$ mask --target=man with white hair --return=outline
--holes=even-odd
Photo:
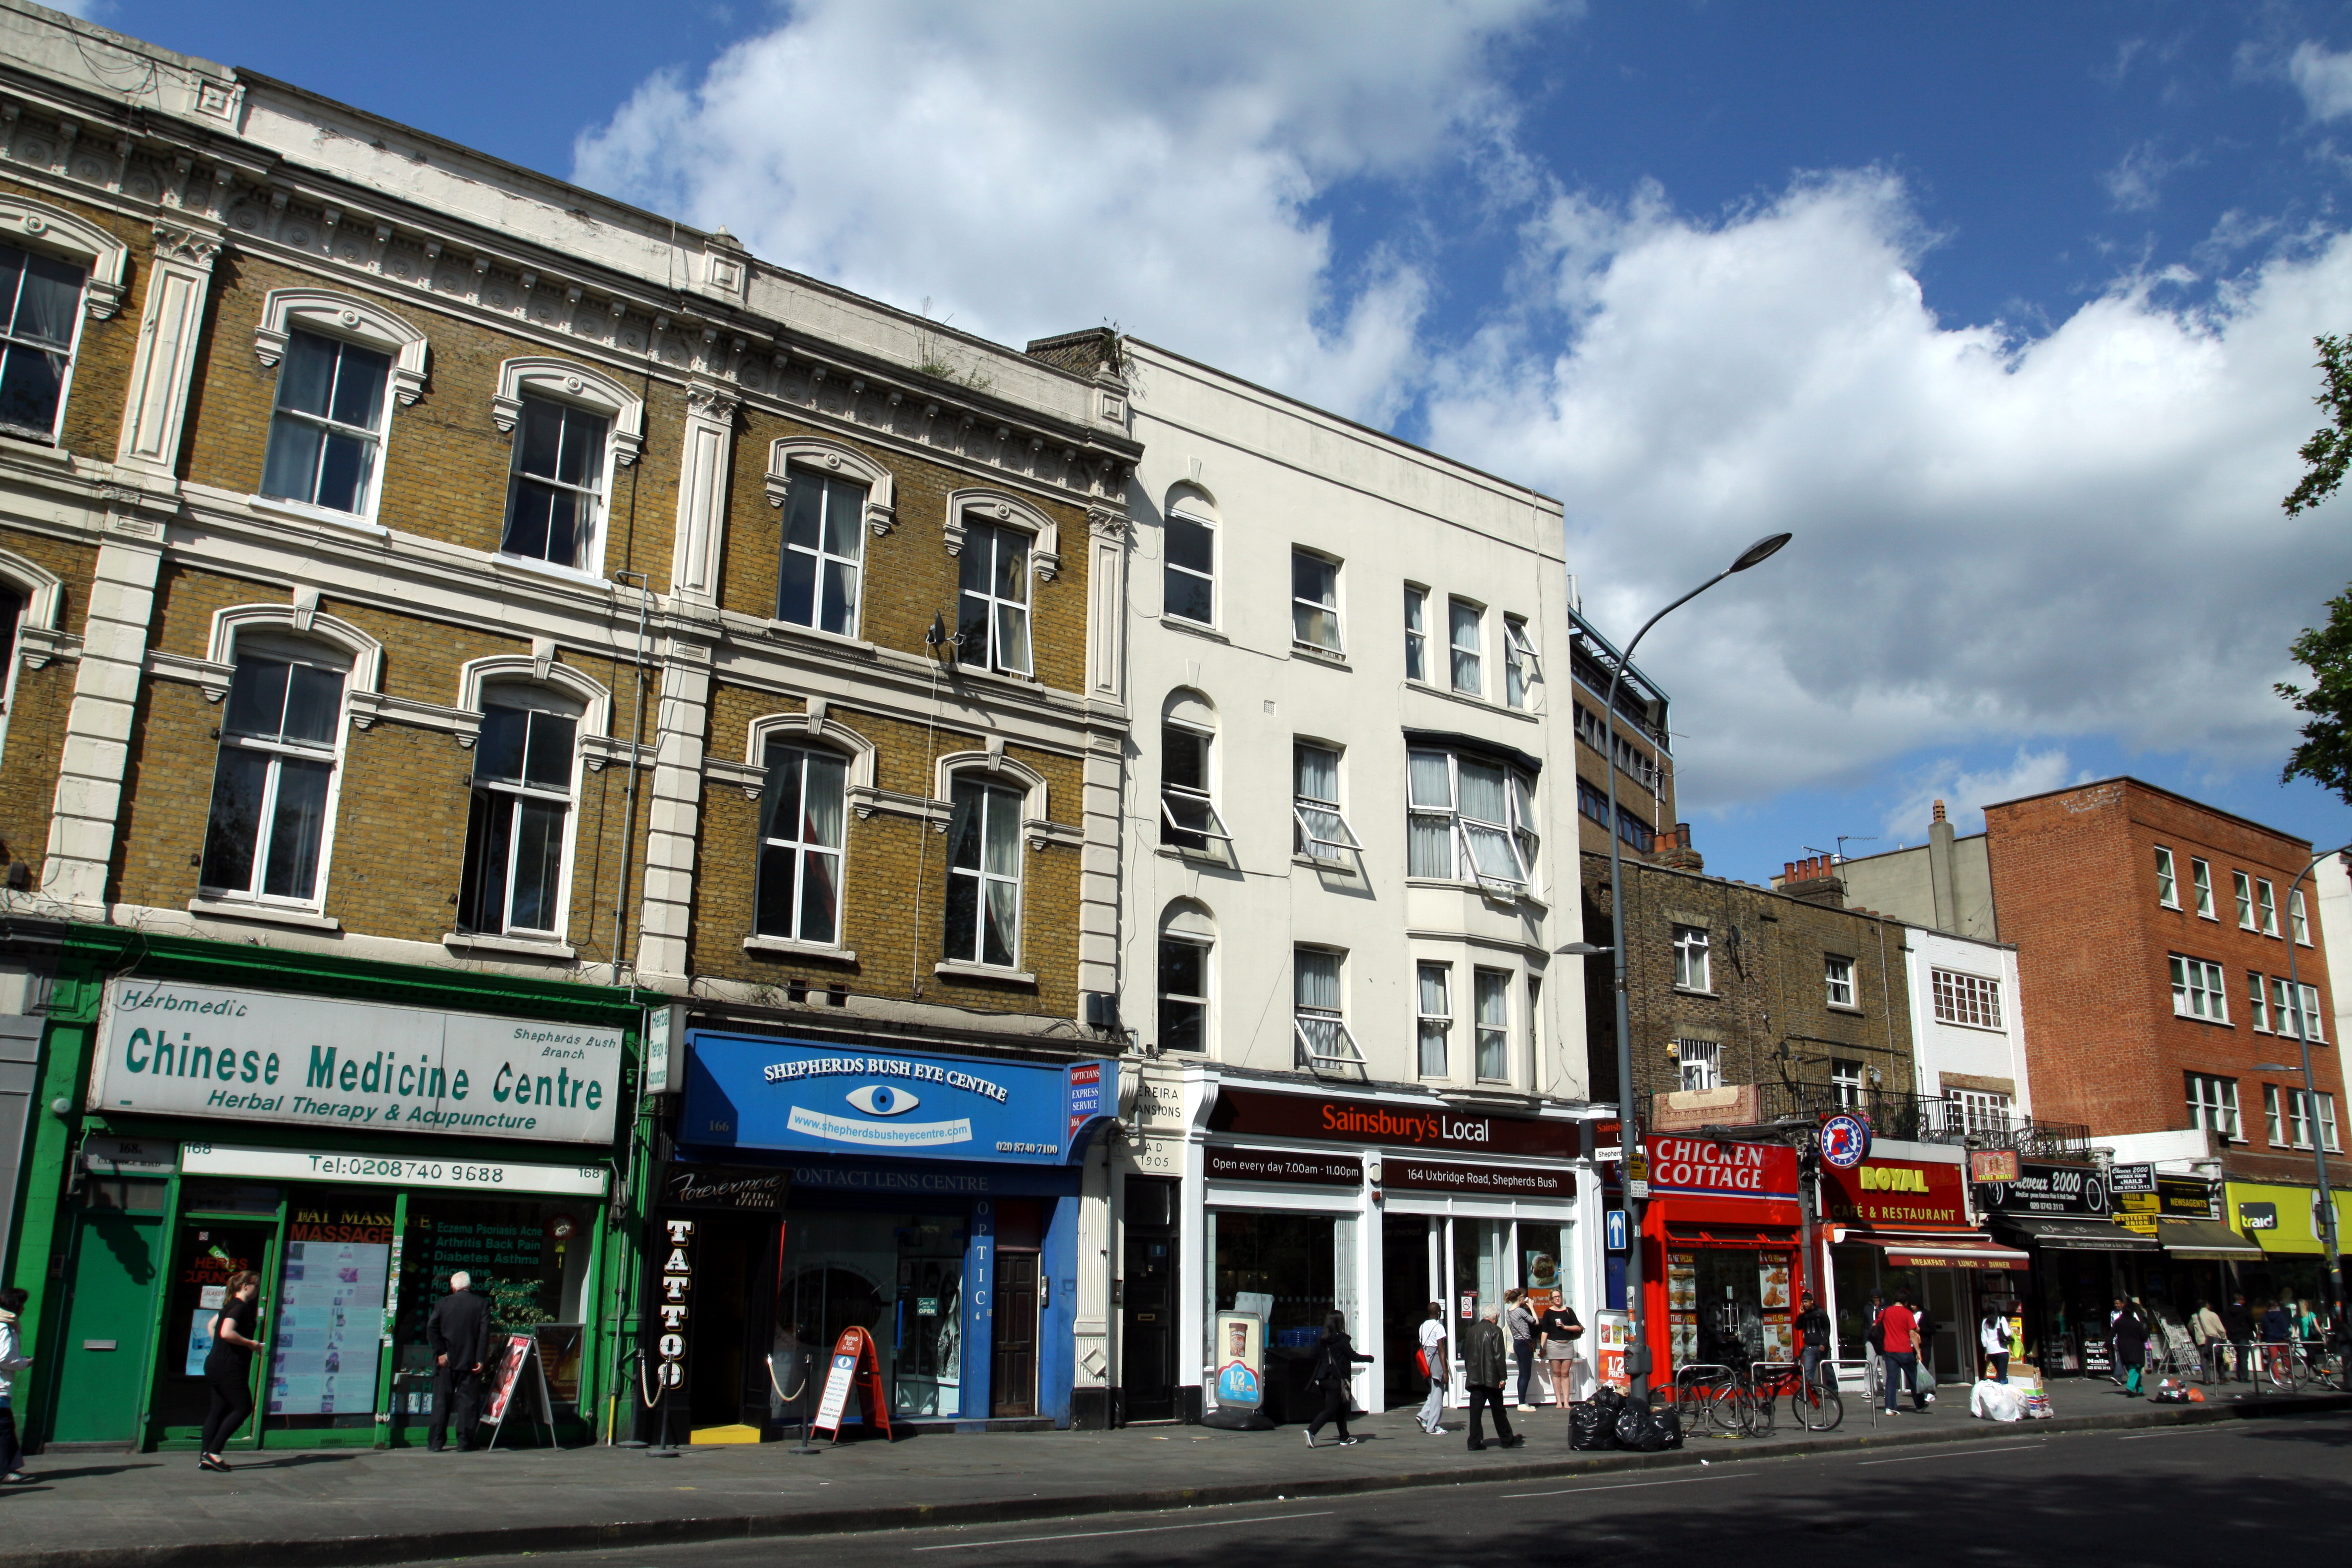
[[[1491,1409],[1500,1447],[1517,1448],[1525,1439],[1513,1432],[1504,1406],[1503,1389],[1511,1367],[1510,1352],[1497,1319],[1501,1310],[1498,1303],[1488,1303],[1464,1335],[1463,1354],[1470,1412],[1468,1448],[1475,1452],[1487,1446],[1483,1438],[1482,1411]]]
[[[433,1415],[428,1433],[428,1451],[442,1453],[454,1408],[459,1451],[470,1451],[481,1401],[484,1365],[489,1353],[489,1305],[487,1298],[472,1289],[469,1274],[460,1269],[449,1277],[450,1292],[433,1308],[426,1327],[426,1342],[435,1358]]]

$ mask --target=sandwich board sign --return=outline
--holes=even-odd
[[[889,1399],[879,1373],[877,1355],[869,1333],[862,1328],[854,1326],[845,1329],[836,1342],[813,1429],[829,1431],[837,1444],[853,1385],[861,1395],[864,1417],[890,1440]]]

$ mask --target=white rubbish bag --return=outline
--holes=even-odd
[[[2022,1418],[2021,1400],[2015,1386],[1985,1379],[1973,1384],[1970,1403],[1971,1414],[1977,1417],[2000,1422],[2016,1422]]]

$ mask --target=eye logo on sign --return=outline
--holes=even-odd
[[[861,1087],[845,1096],[851,1106],[868,1114],[886,1116],[898,1115],[914,1109],[919,1102],[919,1099],[908,1091],[877,1084]]]
[[[1867,1158],[1872,1145],[1872,1135],[1866,1123],[1851,1113],[1842,1113],[1832,1117],[1822,1124],[1819,1134],[1821,1157],[1824,1163],[1838,1170],[1850,1170],[1861,1165]]]

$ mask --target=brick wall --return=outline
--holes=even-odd
[[[74,693],[76,665],[58,658],[37,671],[18,664],[0,760],[0,868],[12,860],[24,860],[31,870],[33,886],[39,887],[66,730]],[[63,584],[57,624],[60,629],[77,633],[83,624],[96,553],[90,547],[0,525],[0,548],[23,557],[58,576]]]
[[[2232,1153],[2231,1167],[2249,1174],[2275,1162],[2281,1174],[2308,1172],[2308,1156],[2273,1156],[2263,1124],[2262,1084],[2301,1081],[2297,1074],[2262,1073],[2257,1062],[2299,1062],[2294,1040],[2252,1028],[2247,974],[2286,974],[2287,889],[2310,859],[2305,843],[2130,780],[2117,779],[1987,809],[1988,846],[2003,938],[2016,942],[2037,1114],[2087,1123],[2095,1136],[2189,1127],[2184,1074],[2198,1072],[2237,1079],[2248,1147]],[[2175,1016],[2168,957],[2176,952],[2223,965],[2230,1019],[2224,1024]],[[2244,931],[2238,924],[2231,872],[2269,879],[2277,894],[2279,938]],[[2333,1017],[2315,899],[2305,889],[2314,946],[2295,949],[2297,979],[2320,990],[2322,1020]],[[2338,1046],[2314,1047],[2315,1079],[2344,1110]],[[2159,844],[2173,851],[2180,909],[2158,903],[2154,850]],[[2215,920],[2196,914],[2191,859],[2205,858],[2212,870]]]
[[[1827,1082],[1831,1058],[1859,1060],[1881,1074],[1879,1089],[1901,1094],[1915,1089],[1901,930],[1868,915],[1809,903],[1747,885],[1626,861],[1622,864],[1629,889],[1627,957],[1634,1085],[1639,1099],[1680,1088],[1679,1068],[1665,1047],[1681,1037],[1719,1042],[1723,1083]],[[1594,1098],[1606,1100],[1616,1094],[1612,964],[1605,957],[1587,961],[1588,1035]],[[1586,940],[1605,945],[1615,940],[1607,856],[1581,856]],[[1711,995],[1675,990],[1673,937],[1675,925],[1696,925],[1709,932]],[[1832,953],[1853,960],[1855,1007],[1832,1007],[1827,1000],[1824,958]]]

